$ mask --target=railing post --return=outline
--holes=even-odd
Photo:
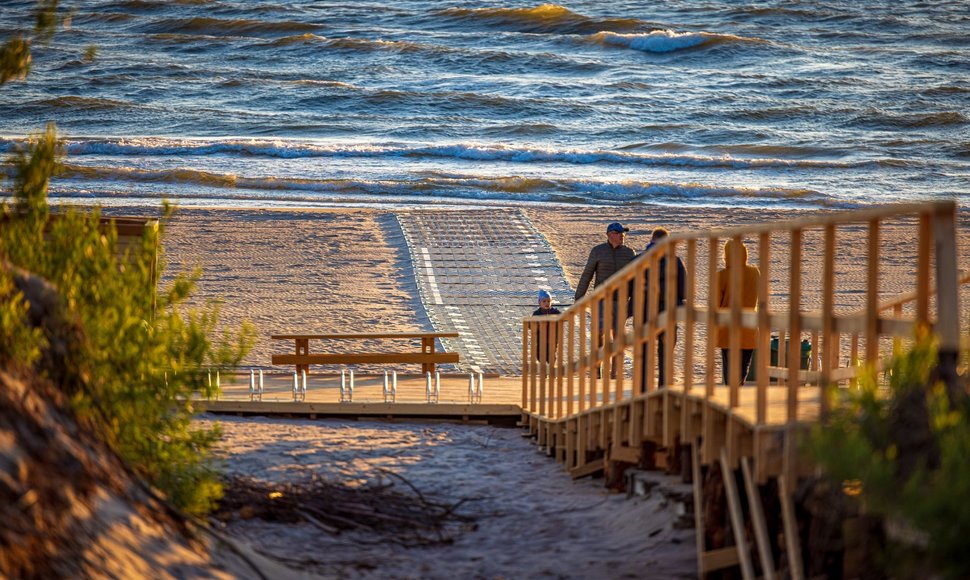
[[[566,362],[567,366],[567,395],[566,414],[572,416],[574,408],[573,400],[574,396],[575,376],[577,372],[575,357],[575,340],[576,320],[575,313],[569,320],[568,345],[568,354]]]
[[[756,421],[758,425],[764,425],[766,421],[767,405],[767,394],[769,382],[768,371],[770,360],[770,314],[769,309],[771,270],[770,263],[770,232],[763,232],[759,238],[759,265],[760,275],[758,293],[758,339],[757,364],[756,374],[757,378]]]
[[[697,267],[696,260],[697,255],[696,248],[696,240],[692,238],[687,240],[687,274],[685,282],[685,303],[684,364],[683,370],[684,392],[689,393],[692,388],[694,380],[694,372],[693,363],[695,330],[694,326],[696,319],[695,303],[696,281],[695,271]],[[682,416],[686,419],[687,413],[682,411]]]
[[[725,374],[729,389],[729,405],[732,409],[738,407],[739,395],[739,388],[745,377],[741,377],[741,325],[743,290],[743,270],[744,262],[742,258],[742,251],[743,238],[738,234],[731,239],[735,250],[729,255],[724,256],[732,262],[724,266],[729,267],[730,275],[726,282],[729,288],[730,298],[729,306],[730,310],[729,347],[729,372]]]
[[[678,290],[677,242],[668,239],[666,266],[666,282],[665,311],[667,318],[665,328],[664,351],[664,375],[665,379],[663,387],[668,387],[674,383],[674,364],[673,357],[676,338],[677,321],[676,321]]]
[[[867,262],[867,293],[865,335],[865,361],[867,365],[874,365],[879,357],[879,336],[878,332],[879,312],[879,272],[880,250],[880,220],[876,218],[869,221],[868,249]]]
[[[577,316],[579,320],[579,342],[578,346],[579,350],[579,366],[578,373],[579,377],[578,394],[578,411],[581,412],[587,408],[587,402],[586,398],[587,394],[587,380],[591,362],[589,350],[587,346],[588,329],[587,328],[587,315],[586,308],[584,307],[577,312]]]

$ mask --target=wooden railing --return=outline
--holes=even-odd
[[[825,416],[827,397],[818,397],[807,407],[801,387],[825,385],[852,386],[861,367],[882,365],[921,324],[929,325],[938,335],[941,352],[958,352],[960,336],[955,203],[947,201],[835,213],[784,222],[686,234],[674,233],[559,315],[530,317],[523,319],[522,352],[522,409],[533,421],[562,421],[669,390],[723,406],[725,413],[753,428],[809,422]],[[756,309],[744,309],[741,304],[740,256],[732,269],[730,303],[722,307],[715,292],[723,240],[747,245],[752,263],[760,269]],[[739,375],[742,329],[755,329],[758,333],[753,380],[744,382]],[[714,334],[719,326],[728,327],[730,380],[720,386]],[[676,335],[676,341],[664,340],[665,388],[657,385],[656,354],[658,338]],[[684,302],[677,307],[675,261],[679,256],[687,265]],[[666,257],[666,312],[658,312],[660,258]],[[621,420],[612,420],[616,443],[623,438],[632,446],[640,442],[631,414],[629,436],[619,433]],[[769,356],[773,334],[778,338],[778,361],[773,364]],[[804,365],[803,340],[810,346],[809,364]],[[585,459],[580,454],[566,463],[581,466]],[[781,402],[769,397],[783,390]]]

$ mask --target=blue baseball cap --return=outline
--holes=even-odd
[[[624,233],[629,232],[629,228],[624,227],[623,225],[618,222],[614,222],[609,224],[607,228],[607,233],[614,232],[620,233]]]
[[[538,290],[538,301],[540,302],[546,299],[550,299],[550,301],[552,297],[551,297],[550,293],[543,289]]]

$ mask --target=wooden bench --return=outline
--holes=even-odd
[[[406,364],[422,364],[422,374],[429,372],[434,373],[436,364],[459,362],[459,353],[435,352],[435,340],[439,338],[456,338],[460,335],[455,332],[401,332],[399,333],[352,333],[271,335],[272,340],[292,340],[295,344],[295,354],[273,354],[272,365],[295,365],[298,373],[309,370],[310,364],[364,364],[368,363],[383,364],[401,363]],[[421,352],[405,352],[397,351],[370,353],[310,353],[309,348],[309,340],[383,340],[406,339],[421,339]]]

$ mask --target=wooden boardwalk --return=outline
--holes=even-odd
[[[560,315],[525,318],[522,329],[522,405],[531,433],[576,477],[603,471],[609,479],[628,466],[678,466],[694,483],[699,575],[738,565],[744,578],[802,577],[801,546],[791,493],[800,478],[812,474],[815,466],[798,451],[808,427],[825,421],[829,396],[854,387],[867,369],[887,368],[896,352],[921,328],[931,329],[939,339],[940,363],[955,373],[960,351],[960,284],[969,281],[958,277],[954,202],[941,202],[838,213],[784,223],[670,236]],[[884,222],[909,224],[911,286],[888,300],[879,292],[886,260],[880,233]],[[840,230],[867,231],[866,261],[838,277]],[[813,297],[806,295],[803,267],[808,257],[802,241],[810,231],[822,239],[821,278]],[[779,492],[771,501],[781,506],[780,528],[787,568],[780,574],[777,538],[770,538],[760,485],[771,482]],[[775,362],[762,355],[754,363],[757,379],[743,383],[739,371],[745,331],[756,334],[756,352],[768,354],[772,335],[780,346]],[[732,267],[722,270],[723,241],[756,247],[760,272],[754,286],[745,287],[742,277],[743,254],[724,252]],[[670,265],[680,257],[688,264],[684,295],[678,295],[676,267],[665,268],[665,303],[677,308],[659,311],[661,259]],[[708,537],[706,514],[728,511],[733,537],[745,540],[726,544],[724,532]],[[657,348],[659,336],[678,336],[679,348],[665,340],[665,377],[677,377],[667,386],[658,385]],[[787,285],[772,289],[770,266],[780,261],[785,264]],[[607,373],[613,362],[633,351],[633,372]],[[836,308],[836,295],[856,296],[862,304],[854,309]],[[633,320],[612,321],[613,313],[626,311],[629,302]],[[727,354],[731,376],[723,377],[721,349]],[[756,301],[742,305],[743,294],[756,295]],[[743,490],[735,486],[735,472],[743,477]],[[820,310],[804,309],[804,302],[820,305]],[[722,489],[722,494],[706,495],[704,489]],[[726,336],[720,344],[713,339],[720,333]],[[886,382],[881,372],[874,380]]]

